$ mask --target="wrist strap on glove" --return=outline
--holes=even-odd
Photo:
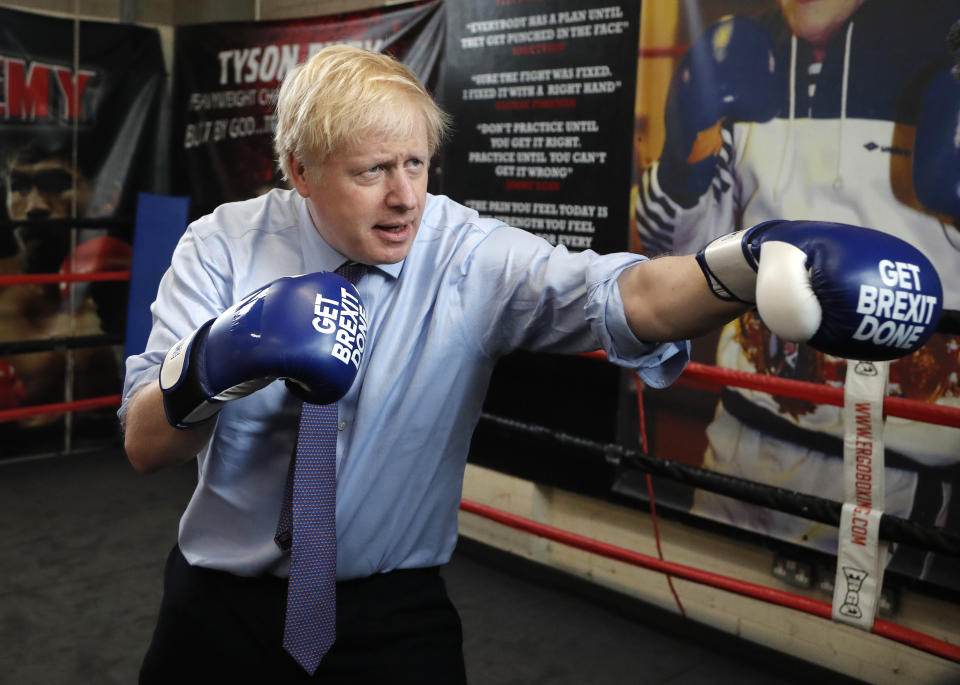
[[[753,304],[756,298],[757,261],[752,255],[745,236],[752,229],[724,235],[708,244],[697,253],[696,259],[714,295],[723,301],[736,301]]]
[[[195,331],[177,342],[168,352],[162,364],[159,380],[168,422],[177,428],[186,429],[210,419],[219,411],[223,402],[209,400],[212,393],[203,386],[203,355],[198,353],[202,349],[213,318]]]

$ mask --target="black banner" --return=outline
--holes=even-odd
[[[0,228],[0,273],[6,276],[126,270],[130,266],[133,209],[138,191],[156,189],[166,168],[158,156],[157,135],[165,75],[158,31],[113,23],[66,20],[0,8],[0,178],[4,213]],[[117,281],[93,283],[0,286],[0,340],[10,351],[0,358],[0,410],[57,403],[119,393],[121,362],[114,347],[105,345],[124,333],[127,284]],[[87,436],[116,434],[116,419],[113,409],[77,414],[64,425],[64,414],[41,414],[15,422],[0,423],[0,457],[60,449]],[[103,340],[99,346],[74,344],[80,340]],[[61,424],[70,431],[50,430]]]
[[[447,0],[447,42],[440,100],[454,118],[454,135],[444,150],[442,191],[486,216],[495,217],[574,251],[592,249],[602,253],[627,249],[639,4],[636,0],[602,6],[582,0],[559,0],[549,3]],[[577,433],[598,440],[615,441],[619,411],[619,369],[592,359],[518,352],[498,362],[483,406],[487,412]],[[493,425],[481,424],[474,434],[470,461],[519,476],[597,496],[608,494],[613,475],[608,467],[585,467],[581,455],[540,440],[518,438]]]
[[[603,253],[626,249],[632,158],[631,147],[640,2],[635,0],[602,6],[582,0],[566,0],[541,4],[485,2],[449,2],[443,102],[456,120],[456,132],[444,163],[444,191],[487,216],[492,216],[574,250],[591,248]]]
[[[379,52],[389,52],[412,68],[425,83],[430,84],[442,46],[443,28],[443,4],[438,0],[401,6],[395,9],[359,12],[293,21],[207,24],[179,27],[176,32],[174,116],[173,139],[177,155],[175,166],[175,190],[192,197],[191,214],[199,217],[224,202],[245,199],[284,185],[273,156],[273,114],[280,83],[289,70],[328,44],[348,43]]]

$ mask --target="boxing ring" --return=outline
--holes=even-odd
[[[616,444],[606,444],[566,434],[552,429],[485,414],[482,419],[506,428],[561,442],[612,460],[625,462],[647,475],[655,539],[659,550],[659,534],[656,528],[656,509],[649,475],[657,475],[741,500],[834,526],[840,523],[841,503],[722,474],[646,455],[641,382],[636,376],[643,452],[638,452]],[[827,602],[671,562],[647,555],[553,527],[464,498],[461,510],[524,532],[621,562],[792,609],[830,620],[833,606]],[[676,383],[702,389],[714,389],[725,386],[751,389],[838,406],[843,406],[843,389],[691,362]],[[950,556],[960,556],[960,535],[919,525],[885,513],[880,521],[880,536],[890,542],[899,542]],[[877,617],[870,632],[960,664],[960,647]],[[960,429],[960,409],[889,396],[884,402],[884,414]],[[684,610],[674,591],[679,612],[683,615]],[[601,352],[587,355],[605,359]]]
[[[650,497],[650,509],[659,556],[655,557],[555,527],[465,498],[461,503],[461,510],[515,530],[616,561],[688,581],[831,620],[831,603],[665,560],[661,551],[651,474],[837,527],[842,503],[716,473],[647,454],[641,380],[636,376],[641,448],[640,452],[620,445],[601,443],[550,429],[484,413],[480,420],[547,440],[559,441],[618,464],[625,463],[645,474]],[[844,405],[842,388],[732,370],[691,362],[676,384],[707,390],[726,386],[750,389],[837,406]],[[890,542],[899,542],[953,557],[960,556],[960,535],[884,514],[880,524],[880,536]],[[960,663],[960,646],[877,617],[870,630],[874,634],[955,663]],[[32,406],[21,406],[0,410],[0,423],[119,406],[120,394]],[[960,409],[887,396],[883,404],[884,414],[947,427],[960,428]],[[77,273],[0,275],[0,288],[40,284],[130,280],[131,270]],[[104,336],[85,338],[0,343],[0,356],[35,351],[123,343]],[[670,584],[680,614],[685,614],[684,607]],[[603,353],[591,353],[598,363],[605,363]]]
[[[8,274],[0,275],[0,288],[33,285],[130,281],[131,270],[67,273],[50,273]],[[102,334],[95,335],[8,342],[0,342],[0,357],[38,352],[75,349],[83,347],[123,344],[123,337]],[[120,406],[121,395],[112,395],[48,404],[10,408],[0,411],[0,423],[18,421],[40,416],[52,416],[101,408]]]

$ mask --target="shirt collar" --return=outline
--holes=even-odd
[[[313,223],[308,211],[305,199],[294,191],[299,204],[299,221],[301,245],[305,272],[310,273],[322,271],[334,271],[349,259],[329,245],[319,233]],[[377,269],[394,279],[399,278],[405,260],[396,263],[373,265]]]

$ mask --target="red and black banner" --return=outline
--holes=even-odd
[[[273,114],[280,83],[287,72],[327,44],[348,43],[379,52],[389,52],[412,68],[426,84],[431,85],[443,45],[443,4],[438,0],[399,6],[395,9],[360,12],[291,21],[208,24],[180,27],[176,31],[173,144],[175,151],[175,190],[192,197],[191,213],[195,216],[205,214],[221,203],[249,198],[283,184],[273,153]]]
[[[157,185],[162,167],[155,158],[165,72],[158,31],[131,25],[61,19],[0,8],[0,128],[0,143],[5,163],[27,154],[67,160],[75,167],[71,173],[79,174],[75,213],[84,218],[131,216],[136,192]],[[34,206],[20,208],[5,186],[8,220],[20,220],[23,212],[31,212],[39,218],[63,218],[59,209],[51,208],[46,216]]]
[[[122,365],[111,342],[122,343],[126,305],[125,281],[55,283],[42,280],[63,273],[77,274],[129,269],[135,194],[161,186],[166,170],[158,146],[165,73],[158,31],[130,25],[62,19],[0,8],[0,193],[3,209],[0,225],[0,274],[10,283],[0,287],[0,410],[54,404],[119,393]],[[64,425],[64,414],[39,414],[27,419],[0,423],[0,457],[64,449],[87,436],[116,433],[114,410],[73,415]]]

